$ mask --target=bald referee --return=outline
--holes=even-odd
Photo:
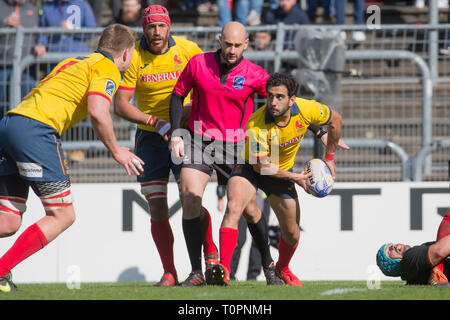
[[[125,25],[113,24],[105,29],[100,38],[97,51],[85,57],[70,58],[60,62],[18,106],[10,111],[0,122],[0,238],[14,235],[21,225],[23,212],[24,214],[30,186],[43,203],[45,216],[25,230],[17,239],[13,245],[0,259],[0,292],[16,291],[10,272],[16,265],[47,245],[72,224],[75,219],[70,179],[67,163],[61,144],[61,135],[68,129],[89,115],[95,133],[111,153],[114,159],[125,168],[128,175],[132,173],[139,175],[144,162],[126,148],[118,146],[113,129],[113,123],[109,111],[112,100],[121,80],[121,73],[127,71],[132,58],[136,33]]]

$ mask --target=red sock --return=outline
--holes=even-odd
[[[202,225],[203,243],[203,247],[204,255],[215,253],[217,253],[217,248],[213,240],[212,232],[212,228],[211,217],[207,209],[203,207],[203,211],[204,215],[202,219]]]
[[[450,235],[450,212],[447,212],[440,224],[438,229],[437,236],[437,241],[438,241],[448,235]],[[443,265],[442,263],[435,266],[438,267],[443,273]]]
[[[279,253],[279,258],[277,264],[277,269],[282,270],[280,271],[285,271],[288,269],[290,261],[292,257],[298,246],[298,242],[293,246],[289,246],[283,239],[281,236],[278,249]]]
[[[220,262],[230,270],[230,265],[232,256],[237,244],[238,236],[238,231],[237,229],[221,227],[219,231],[220,258]]]
[[[18,264],[36,252],[41,249],[47,244],[47,240],[45,236],[37,224],[35,223],[26,229],[17,239],[13,245],[0,259],[0,277],[6,274]]]
[[[171,272],[176,278],[177,274],[174,264],[174,258],[173,251],[174,239],[171,227],[169,222],[169,218],[162,221],[155,221],[151,219],[151,233],[159,254],[163,265],[164,272]]]

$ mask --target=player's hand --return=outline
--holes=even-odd
[[[348,150],[351,148],[341,139],[339,139],[338,143],[338,147],[341,147],[343,149]],[[321,137],[321,140],[324,146],[326,147],[327,145],[328,132]]]
[[[292,180],[299,185],[307,192],[309,193],[306,183],[307,179],[308,179],[312,176],[312,172],[307,173],[306,174],[304,170],[300,173],[293,173]]]
[[[142,166],[144,163],[141,159],[129,150],[129,148],[123,147],[118,147],[117,151],[113,154],[114,159],[126,169],[127,175],[131,176],[130,168],[136,175],[140,175],[144,170]]]
[[[171,137],[171,139],[169,145],[169,149],[174,156],[179,158],[183,158],[184,156],[184,142],[182,138],[180,137]]]
[[[160,119],[159,119],[155,127],[155,128],[157,131],[163,138],[166,143],[169,139],[169,136],[171,127],[170,122]]]
[[[192,108],[192,104],[193,103],[189,102],[184,105],[183,110],[182,117],[180,123],[180,128],[184,128],[184,129],[188,128],[189,121]]]
[[[336,166],[334,160],[328,160],[324,158],[323,160],[326,164],[330,170],[332,175],[333,179],[335,179],[336,170]]]

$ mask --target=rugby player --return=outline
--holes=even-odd
[[[376,258],[377,264],[385,276],[395,277],[399,277],[406,282],[407,285],[450,285],[448,279],[450,276],[450,212],[447,212],[440,224],[438,229],[436,241],[428,242],[412,247],[405,244],[398,244],[388,243],[381,246],[377,253]]]
[[[178,185],[180,185],[180,175],[181,165],[172,163],[168,146],[168,135],[170,131],[170,125],[169,104],[172,92],[179,76],[189,60],[197,54],[202,53],[201,49],[193,42],[170,34],[171,21],[168,10],[160,5],[150,5],[143,12],[142,24],[144,33],[141,39],[136,42],[135,50],[131,64],[117,93],[114,105],[116,114],[130,121],[138,124],[135,140],[136,148],[135,153],[145,161],[144,173],[137,178],[141,185],[141,192],[145,197],[149,205],[150,219],[151,226],[150,230],[162,262],[164,273],[156,286],[173,286],[178,283],[173,251],[174,239],[171,226],[169,222],[169,213],[167,199],[167,186],[171,170]],[[202,214],[203,245],[206,264],[214,263],[218,258],[216,246],[212,240],[211,219],[207,210],[203,207]],[[135,93],[137,101],[137,109],[130,101]],[[188,97],[183,101],[187,105]]]
[[[172,133],[169,147],[172,151],[175,159],[184,158],[181,173],[181,188],[183,216],[183,230],[191,264],[192,271],[182,285],[188,286],[213,284],[212,278],[208,276],[211,269],[207,269],[204,276],[202,271],[201,258],[202,237],[200,215],[204,190],[214,170],[225,177],[229,177],[238,160],[245,136],[245,126],[254,109],[254,97],[256,93],[265,96],[265,83],[269,76],[265,70],[243,57],[243,52],[247,49],[249,41],[245,27],[237,22],[230,22],[223,27],[219,40],[219,50],[198,55],[191,59],[182,73],[173,91],[170,106]],[[276,276],[268,243],[267,226],[256,203],[255,195],[246,208],[246,212],[252,212],[248,225],[250,232],[257,243],[262,256],[262,263],[268,284],[283,284]],[[182,101],[193,89],[193,98],[189,124],[189,134],[183,138],[178,130],[182,111]],[[216,149],[212,153],[207,151],[212,148]]]
[[[59,63],[17,107],[9,111],[0,122],[0,237],[12,236],[20,228],[30,186],[42,202],[46,215],[26,229],[17,239],[13,245],[0,259],[0,291],[5,292],[15,291],[16,287],[11,279],[11,271],[16,265],[44,247],[71,225],[75,219],[68,166],[61,144],[61,135],[69,128],[89,115],[95,133],[111,153],[114,159],[125,168],[128,175],[132,173],[139,175],[144,162],[126,148],[118,146],[110,113],[111,102],[121,80],[121,73],[127,71],[132,58],[136,33],[128,27],[118,24],[114,24],[106,27],[100,38],[97,51],[87,56],[67,59]]]
[[[327,125],[328,131],[328,138],[324,160],[330,169],[334,178],[336,171],[334,160],[334,153],[339,142],[342,122],[340,114],[327,106],[312,100],[297,98],[298,85],[293,77],[275,72],[266,82],[267,104],[256,111],[250,118],[247,124],[247,137],[243,154],[246,163],[235,166],[231,177],[228,182],[228,203],[221,227],[221,234],[227,234],[220,240],[220,264],[215,265],[212,269],[212,275],[217,285],[228,285],[230,280],[230,261],[236,246],[237,237],[231,235],[237,234],[238,222],[245,208],[256,193],[258,188],[264,191],[268,197],[271,206],[278,219],[281,230],[281,236],[278,249],[279,253],[279,258],[275,268],[277,276],[283,280],[285,284],[293,286],[302,286],[302,283],[289,268],[290,261],[298,246],[300,235],[300,209],[295,184],[299,185],[307,192],[306,181],[312,174],[303,172],[297,173],[292,171],[296,154],[307,129],[310,124]]]

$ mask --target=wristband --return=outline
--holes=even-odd
[[[317,136],[319,139],[323,137],[322,136],[326,134],[327,133],[328,133],[327,129],[325,129],[322,127],[321,127],[318,132]]]
[[[147,121],[147,125],[151,125],[155,127],[156,127],[157,124],[160,119],[155,116],[151,115],[150,115]]]
[[[329,161],[333,161],[334,159],[334,153],[325,153],[325,159]]]
[[[162,136],[163,136],[170,130],[171,126],[171,125],[169,122],[163,125],[163,127],[157,132]]]

